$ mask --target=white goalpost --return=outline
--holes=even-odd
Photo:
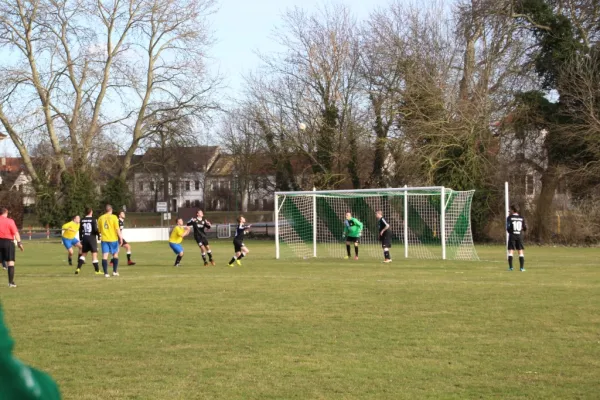
[[[474,191],[456,191],[443,187],[406,187],[400,188],[348,190],[275,192],[275,218],[276,258],[291,257],[324,257],[341,258],[346,254],[343,236],[345,213],[350,212],[363,223],[360,249],[361,257],[381,259],[383,255],[380,244],[375,211],[381,210],[392,231],[392,255],[396,258],[407,258],[479,260],[473,244],[471,228],[471,205]]]

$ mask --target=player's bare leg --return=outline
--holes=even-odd
[[[72,257],[74,253],[73,249],[72,247],[67,250],[68,254],[68,262],[71,267],[72,265]]]

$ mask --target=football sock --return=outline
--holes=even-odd
[[[524,256],[519,256],[520,268],[522,269],[524,268],[524,264],[525,260],[524,261]]]
[[[13,266],[9,266],[7,267],[8,271],[8,276],[9,284],[14,284],[15,267]]]
[[[357,246],[355,246],[355,256],[358,256],[359,252],[359,247]]]
[[[508,260],[509,268],[512,269],[513,267],[513,256],[508,256]]]
[[[241,260],[243,257],[244,259],[245,254],[243,253],[241,253],[239,257],[236,259]]]
[[[350,245],[346,245],[347,255],[349,258],[351,254]]]
[[[207,253],[210,261],[213,261],[212,251],[210,250],[208,250]]]
[[[68,261],[69,265],[72,265],[72,257],[70,256],[68,256]]]
[[[102,265],[103,271],[105,275],[108,274],[108,260],[103,259],[102,261]]]
[[[78,260],[77,269],[80,269],[84,263],[85,259],[84,257],[80,257]]]
[[[206,261],[206,254],[204,253],[202,253],[202,258],[205,263]]]
[[[177,265],[181,262],[182,258],[182,256],[177,255],[175,262],[175,265]]]
[[[130,261],[131,261],[131,252],[127,252],[127,260]]]
[[[390,259],[390,252],[388,251],[384,251],[384,255],[385,259]]]
[[[98,261],[94,261],[96,262],[93,262],[93,264],[95,272],[99,272],[99,265]]]
[[[117,271],[119,260],[118,258],[113,258],[113,272],[116,273]]]
[[[230,261],[229,264],[233,264],[236,260],[236,256],[234,255]]]
[[[110,262],[111,264],[114,263],[114,258],[111,258]]]

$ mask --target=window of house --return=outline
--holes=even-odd
[[[198,200],[194,200],[194,207],[199,208],[200,208],[200,201]]]
[[[155,184],[152,180],[150,183],[150,189],[151,191],[155,191]]]
[[[185,189],[186,191],[190,191],[191,189],[191,182],[189,181],[185,181]]]
[[[267,208],[267,199],[262,199],[262,210],[266,210]]]
[[[213,192],[216,188],[216,183],[217,182],[213,181],[211,183],[211,190],[213,190]]]
[[[529,195],[534,195],[535,193],[534,181],[534,177],[533,174],[527,174],[526,177],[526,194]]]
[[[198,191],[200,190],[200,181],[196,180],[195,183],[195,190]]]
[[[268,179],[267,181],[266,179],[262,181],[262,186],[264,190],[267,190],[269,185]]]
[[[254,204],[256,210],[258,210],[259,206],[259,199],[255,199]]]
[[[143,182],[139,182],[139,190],[142,191],[144,190],[144,184]]]
[[[190,208],[191,206],[191,202],[190,200],[186,200],[185,202],[185,206],[186,208]]]

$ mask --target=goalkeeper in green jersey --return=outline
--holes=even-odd
[[[46,374],[25,365],[17,359],[12,356],[13,342],[9,335],[8,330],[4,325],[2,310],[0,306],[0,399],[5,400],[51,400],[60,399],[60,395],[57,387],[53,380]]]
[[[357,219],[352,217],[352,213],[347,212],[345,216],[346,220],[344,230],[344,236],[346,239],[346,247],[347,255],[344,259],[349,259],[351,256],[351,244],[354,243],[355,255],[355,260],[358,260],[360,236],[363,228],[363,224]]]

